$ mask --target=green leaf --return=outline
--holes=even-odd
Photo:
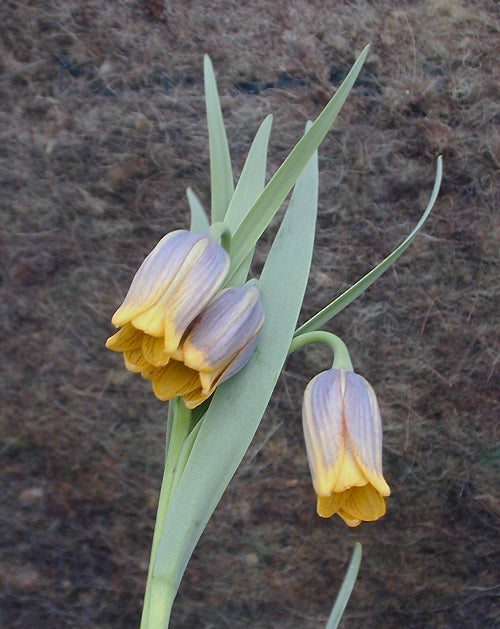
[[[229,228],[232,234],[234,233],[264,188],[266,171],[268,145],[273,119],[272,115],[268,115],[261,124],[256,134],[251,146],[224,220],[225,225]]]
[[[326,629],[337,629],[355,584],[359,570],[362,553],[362,548],[360,543],[356,543],[355,545],[347,572],[327,623]]]
[[[314,316],[298,328],[294,336],[317,330],[334,317],[351,303],[372,285],[401,255],[410,245],[420,230],[432,209],[438,194],[442,177],[442,159],[440,155],[437,160],[436,175],[435,181],[431,197],[425,210],[422,216],[410,234],[394,251],[362,278]]]
[[[235,231],[254,203],[264,188],[265,181],[268,145],[272,122],[272,115],[268,115],[262,123],[253,141],[223,223],[231,230],[231,234]],[[234,285],[242,285],[246,280],[253,256],[253,247],[240,265],[231,275],[227,283]]]
[[[297,182],[289,207],[269,254],[260,279],[261,296],[266,317],[257,348],[251,360],[244,369],[218,388],[207,412],[201,421],[201,426],[166,517],[163,534],[158,549],[153,574],[164,585],[177,589],[188,561],[201,534],[230,480],[241,461],[257,429],[285,360],[301,306],[309,272],[313,248],[318,189],[317,156],[315,154]]]
[[[241,263],[252,249],[287,196],[301,172],[326,135],[347,97],[361,69],[370,47],[366,46],[358,58],[344,81],[333,97],[307,132],[295,146],[268,184],[234,234],[232,242],[232,273]]]
[[[206,108],[210,154],[212,224],[223,220],[234,190],[231,162],[229,150],[212,63],[209,57],[204,55],[204,73]]]
[[[191,218],[190,231],[199,234],[208,232],[210,225],[204,209],[199,199],[192,189],[189,186],[186,191],[191,213]]]

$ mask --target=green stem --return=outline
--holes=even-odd
[[[163,578],[156,577],[150,580],[148,592],[149,594],[147,615],[144,626],[148,629],[168,629],[171,611],[177,591],[176,587],[169,583]],[[144,611],[143,614],[143,620],[141,620],[141,629],[142,629],[144,620]]]
[[[224,223],[220,222],[216,222],[210,226],[209,230],[209,234],[212,239],[216,241],[219,241],[221,246],[229,253],[231,245],[231,234],[229,229]]]
[[[162,580],[153,577],[153,568],[155,563],[158,546],[160,542],[168,509],[175,489],[174,480],[179,474],[178,468],[183,466],[181,461],[184,443],[188,437],[191,427],[191,412],[186,409],[180,397],[170,401],[169,408],[165,465],[159,500],[152,545],[141,624],[141,629],[167,629],[171,608],[177,590]]]
[[[332,368],[353,371],[352,363],[345,343],[337,336],[332,333],[324,331],[316,331],[312,332],[307,332],[294,337],[292,340],[289,351],[289,355],[309,344],[318,343],[326,344],[332,351],[334,356]]]

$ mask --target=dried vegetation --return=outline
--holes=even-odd
[[[210,627],[318,628],[325,619],[356,539],[365,545],[361,574],[342,626],[349,628],[483,628],[499,626],[498,553],[499,502],[498,379],[498,173],[500,154],[498,73],[500,12],[494,0],[426,0],[422,2],[294,0],[156,2],[150,1],[5,0],[0,6],[0,175],[2,182],[0,250],[0,328],[3,358],[0,364],[1,495],[0,625],[7,629],[34,627],[134,628],[138,625],[162,463],[166,408],[154,399],[146,382],[125,372],[118,357],[104,350],[110,319],[140,261],[165,232],[187,224],[186,187],[191,184],[208,206],[208,153],[203,104],[202,53],[209,52],[215,65],[235,169],[240,169],[257,125],[271,111],[275,117],[269,156],[270,176],[300,135],[306,120],[316,116],[364,45],[373,44],[360,80],[320,152],[320,210],[315,258],[303,318],[314,311],[381,259],[411,229],[430,194],[436,155],[443,154],[445,174],[440,198],[423,234],[400,262],[331,325],[349,344],[356,368],[377,388],[385,427],[385,473],[393,491],[384,520],[350,532],[339,521],[316,518],[300,426],[300,397],[308,379],[328,365],[329,357],[319,349],[291,357],[251,448],[210,523],[189,566],[174,609],[173,628]],[[265,243],[255,263],[257,273],[264,259]]]

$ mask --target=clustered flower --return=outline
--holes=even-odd
[[[163,402],[181,396],[187,408],[194,409],[211,396],[216,387],[243,368],[254,352],[264,318],[257,282],[251,280],[243,286],[220,289],[230,269],[230,259],[226,251],[209,236],[178,230],[165,235],[140,266],[124,300],[111,321],[119,330],[105,342],[110,350],[123,353],[125,368],[150,380],[154,394]],[[380,414],[375,393],[367,381],[351,370],[332,368],[317,375],[306,387],[303,402],[303,425],[306,448],[314,489],[317,496],[317,514],[326,519],[336,514],[350,527],[358,526],[363,521],[375,521],[385,514],[385,498],[391,493],[382,473],[382,431]]]
[[[230,260],[226,251],[208,236],[178,230],[165,235],[142,263],[122,304],[113,315],[112,322],[119,330],[105,342],[108,349],[123,353],[125,366],[129,371],[140,374],[151,381],[154,394],[163,402],[181,396],[187,408],[194,409],[212,395],[216,387],[240,370],[249,360],[256,346],[264,315],[257,284],[253,280],[242,286],[219,290],[229,271]]]

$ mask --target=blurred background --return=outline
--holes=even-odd
[[[331,364],[326,349],[313,348],[290,357],[255,439],[197,547],[174,605],[172,628],[323,627],[357,540],[364,546],[360,576],[342,622],[342,628],[482,628],[500,626],[498,565],[499,486],[498,253],[500,219],[498,211],[499,127],[499,5],[493,0],[354,1],[305,0],[205,1],[6,0],[0,4],[0,282],[0,625],[5,628],[138,628],[162,468],[167,406],[153,397],[148,382],[125,371],[120,356],[104,350],[111,319],[142,259],[166,232],[188,225],[187,185],[209,206],[209,169],[202,72],[203,53],[211,55],[217,77],[236,178],[258,126],[267,113],[275,114],[267,167],[269,178],[334,92],[367,42],[371,52],[352,93],[320,150],[320,202],[315,255],[301,322],[318,310],[387,255],[412,230],[432,190],[437,155],[444,155],[444,179],[436,207],[413,246],[367,293],[327,326],[347,342],[355,367],[377,390],[384,426],[384,472],[392,490],[385,518],[349,531],[338,518],[324,521],[317,517],[301,430],[301,397],[308,380]],[[277,218],[257,253],[253,273],[259,275]]]

